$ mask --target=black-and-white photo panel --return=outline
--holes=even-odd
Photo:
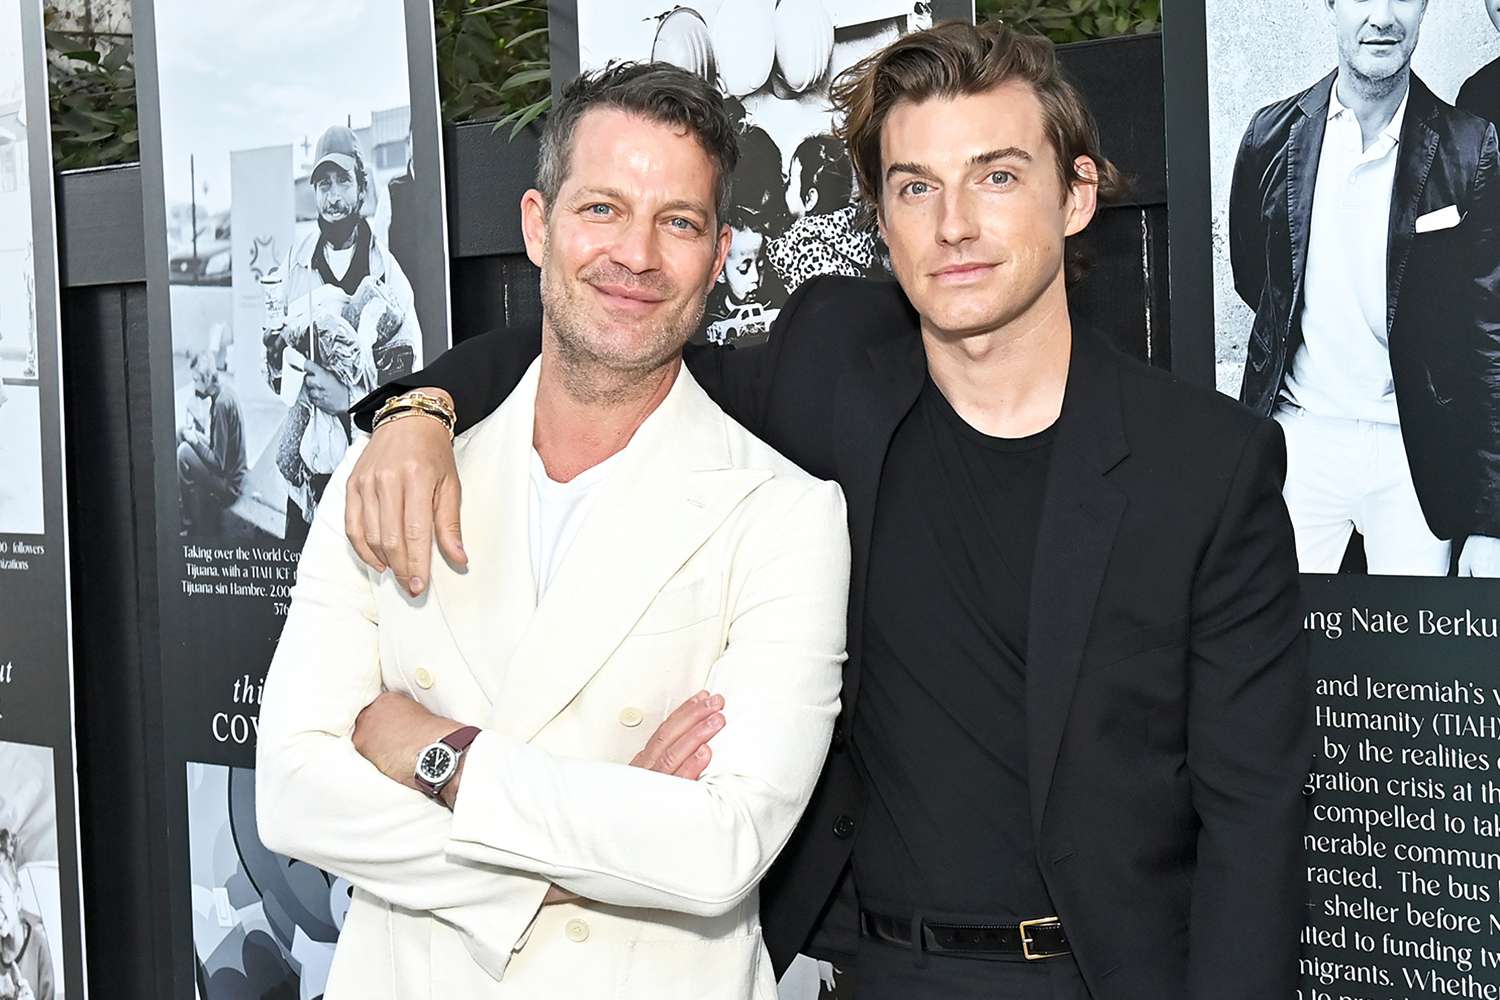
[[[68,973],[61,958],[64,950],[62,874],[58,844],[58,812],[54,781],[54,756],[51,748],[0,741],[0,1000],[50,1000],[67,996]]]
[[[1174,338],[1200,331],[1216,362],[1218,388],[1280,425],[1287,445],[1285,496],[1301,569],[1317,751],[1308,775],[1307,888],[1299,994],[1304,997],[1480,995],[1494,983],[1495,821],[1496,638],[1500,631],[1500,307],[1500,175],[1493,111],[1479,109],[1500,50],[1500,2],[1486,0],[1175,0],[1164,8],[1173,294],[1203,307],[1174,328]]]
[[[1172,128],[1200,133],[1207,147],[1212,209],[1200,248],[1174,247],[1174,259],[1196,249],[1212,253],[1217,387],[1282,424],[1288,447],[1287,499],[1303,572],[1423,576],[1500,577],[1500,177],[1489,120],[1500,117],[1500,8],[1493,0],[1205,0],[1202,38],[1168,28],[1169,49],[1202,44],[1209,87],[1202,123],[1175,121]]]
[[[186,767],[194,958],[197,1000],[240,1000],[247,997],[317,998],[323,995],[337,939],[351,900],[351,885],[312,866],[271,853],[261,844],[256,826],[254,770],[247,768],[189,762]]]
[[[833,136],[834,118],[828,95],[830,82],[842,71],[903,34],[943,20],[973,18],[972,0],[929,3],[907,0],[699,0],[685,4],[664,0],[551,0],[555,92],[578,70],[600,69],[612,61],[661,60],[681,66],[718,85],[739,124],[739,160],[727,219],[733,239],[723,273],[710,295],[698,341],[734,348],[764,341],[789,292],[816,275],[886,276],[883,248],[872,225],[857,213],[852,168],[840,142]]]
[[[7,24],[0,26],[0,470],[0,536],[44,534],[44,502],[41,403],[31,190],[29,161],[31,124],[25,100],[20,6],[15,5],[0,14]]]
[[[368,390],[417,369],[450,345],[448,260],[433,15],[430,0],[354,0],[326,5],[287,0],[137,0],[134,8],[140,105],[150,331],[167,807],[179,832],[191,805],[181,776],[186,765],[253,767],[260,689],[284,619],[301,549],[330,478],[354,441],[349,410]],[[175,997],[284,994],[233,992],[221,942],[204,951],[199,893],[190,879],[190,838],[179,833],[170,847]],[[253,984],[263,972],[258,951],[238,971]],[[290,996],[313,997],[301,975]],[[204,972],[220,986],[203,994]],[[247,931],[246,948],[266,943]]]
[[[57,248],[42,0],[0,4],[0,1000],[45,1000],[85,994],[74,718]]]

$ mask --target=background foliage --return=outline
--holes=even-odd
[[[48,53],[52,136],[55,168],[59,170],[139,160],[139,152],[132,37],[128,34],[106,33],[83,29],[66,30],[60,26],[58,12],[49,6],[44,15]]]
[[[1161,30],[1161,0],[976,0],[976,16],[979,21],[1001,19],[1019,30],[1042,35],[1059,44],[1097,39],[1129,34],[1144,34]]]
[[[439,85],[444,121],[492,121],[513,133],[545,112],[550,103],[550,68],[545,0],[434,0]],[[47,17],[54,155],[58,170],[138,160],[139,150],[131,35],[93,31],[89,25],[64,27],[53,0],[47,0]],[[979,20],[1001,19],[1017,28],[1065,43],[1160,30],[1161,0],[976,0]]]

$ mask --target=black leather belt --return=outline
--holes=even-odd
[[[1056,916],[1023,921],[1017,924],[957,924],[921,922],[921,942],[924,950],[931,953],[980,958],[1018,958],[1026,960],[1039,960],[1071,954],[1066,932]],[[914,945],[913,919],[892,917],[861,909],[860,916],[861,933],[865,936],[885,943],[909,948]]]

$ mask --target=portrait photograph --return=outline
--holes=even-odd
[[[1500,116],[1500,5],[1492,0],[1396,0],[1378,5],[1349,0],[1207,0],[1205,9],[1212,209],[1216,381],[1219,389],[1281,424],[1289,450],[1285,493],[1303,573],[1500,577],[1500,192],[1493,121]]]
[[[328,480],[352,441],[349,407],[377,385],[421,368],[433,337],[447,346],[446,315],[418,316],[423,298],[447,302],[443,220],[425,212],[442,178],[414,166],[436,156],[436,135],[419,136],[426,149],[414,147],[405,5],[371,0],[309,8],[302,4],[233,2],[204,6],[184,0],[155,0],[174,402],[173,447],[181,537],[247,541],[282,540],[299,549]],[[229,35],[237,45],[210,49],[193,39]]]
[[[0,10],[0,534],[43,534],[44,516],[41,398],[38,364],[38,333],[32,217],[32,193],[29,181],[29,130],[25,105],[20,8],[13,3]],[[46,128],[39,133],[46,142]]]

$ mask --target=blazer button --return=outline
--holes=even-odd
[[[640,709],[632,707],[625,707],[619,714],[618,719],[621,725],[631,728],[637,727],[642,723],[644,716]]]
[[[565,933],[568,939],[575,943],[584,943],[589,937],[589,928],[586,922],[580,919],[570,919],[565,926]]]
[[[847,815],[840,815],[835,820],[832,829],[835,836],[841,839],[846,839],[854,834],[856,827],[855,819]]]
[[[419,687],[423,689],[430,689],[434,683],[434,676],[424,667],[419,667],[415,672],[415,680]]]

